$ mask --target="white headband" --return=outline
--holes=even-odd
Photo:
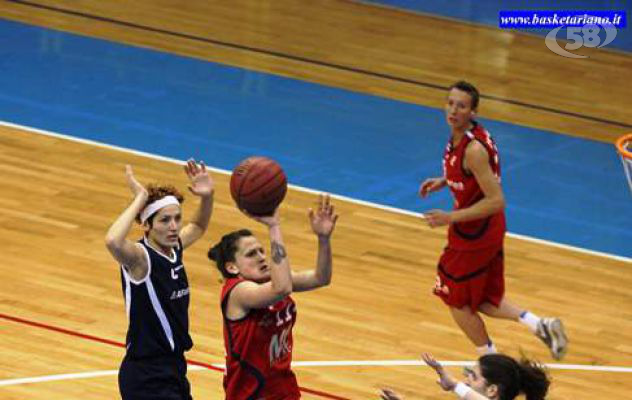
[[[155,201],[146,206],[143,210],[140,217],[141,223],[145,224],[146,220],[159,210],[167,206],[172,205],[180,205],[180,203],[176,197],[169,195]]]

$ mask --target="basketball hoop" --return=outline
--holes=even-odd
[[[632,191],[632,132],[619,138],[615,143],[623,164],[625,174],[631,191]]]

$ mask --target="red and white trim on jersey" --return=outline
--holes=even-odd
[[[221,304],[224,321],[224,335],[226,358],[226,374],[224,380],[224,386],[227,400],[246,400],[263,398],[273,400],[287,400],[301,398],[295,375],[291,370],[292,350],[293,346],[292,329],[296,320],[296,309],[294,301],[289,296],[268,307],[250,310],[246,316],[237,320],[229,320],[226,315],[226,309],[231,291],[244,280],[240,278],[230,278],[225,282],[221,296]]]
[[[497,147],[491,135],[479,124],[473,121],[474,127],[468,131],[455,147],[450,139],[444,152],[443,163],[444,176],[454,199],[454,209],[457,210],[469,207],[484,198],[484,194],[474,176],[464,167],[465,151],[470,142],[475,140],[483,145],[489,156],[489,165],[500,184],[500,165]],[[448,246],[453,249],[466,250],[481,249],[502,243],[506,229],[504,210],[488,217],[476,220],[451,224],[448,233]]]

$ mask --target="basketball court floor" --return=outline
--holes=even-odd
[[[298,269],[313,265],[316,244],[310,233],[305,212],[320,192],[333,193],[340,218],[334,238],[334,281],[327,290],[293,295],[298,305],[294,361],[304,398],[376,399],[379,387],[393,387],[409,398],[446,398],[418,356],[430,350],[455,373],[477,357],[440,302],[429,293],[446,232],[427,228],[420,215],[425,210],[452,206],[447,192],[422,201],[415,194],[421,179],[440,174],[440,159],[448,133],[441,108],[446,86],[461,78],[475,82],[483,92],[480,121],[493,133],[500,147],[510,235],[506,242],[508,295],[536,313],[563,317],[572,342],[565,361],[553,362],[545,348],[520,325],[490,320],[488,329],[501,350],[517,357],[521,352],[548,364],[553,381],[550,399],[622,398],[632,390],[632,295],[632,201],[613,140],[632,130],[628,89],[632,68],[629,49],[586,49],[588,60],[569,60],[549,52],[541,37],[430,14],[352,1],[319,1],[309,5],[296,1],[188,2],[185,7],[172,1],[134,2],[42,1],[0,3],[0,46],[5,56],[0,63],[0,165],[4,187],[0,200],[0,231],[5,259],[0,271],[0,328],[4,345],[0,366],[0,399],[117,398],[116,372],[123,354],[126,320],[117,267],[103,245],[104,232],[129,200],[123,173],[125,164],[132,164],[141,182],[170,182],[186,190],[186,179],[179,164],[191,156],[212,166],[217,188],[216,208],[207,235],[184,255],[192,289],[190,375],[195,398],[223,399],[221,383],[223,352],[219,306],[220,277],[205,256],[207,247],[227,231],[243,227],[264,233],[235,210],[228,189],[229,171],[244,157],[263,154],[282,164],[292,186],[283,205],[283,223],[291,263]],[[191,213],[196,201],[191,195],[185,204],[185,217]]]

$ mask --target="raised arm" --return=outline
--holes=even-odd
[[[489,398],[475,391],[465,384],[454,379],[443,367],[438,361],[436,361],[432,355],[428,353],[424,353],[422,357],[425,363],[433,369],[434,369],[438,376],[437,384],[445,391],[453,391],[461,398],[467,400],[489,400]]]
[[[136,216],[143,208],[148,197],[148,192],[135,178],[131,166],[126,165],[126,176],[128,185],[134,196],[134,198],[132,202],[115,221],[108,230],[105,240],[106,246],[112,255],[120,264],[124,265],[131,276],[135,280],[141,280],[146,276],[148,269],[147,261],[142,250],[131,241],[126,238],[131,228]]]
[[[316,267],[312,270],[296,272],[292,272],[293,291],[307,291],[329,285],[332,274],[332,252],[330,240],[332,234],[338,217],[335,213],[333,205],[330,204],[330,195],[320,195],[317,210],[309,209],[309,217],[312,229],[318,239],[318,249],[317,254]]]
[[[263,283],[259,283],[247,280],[237,285],[232,291],[229,300],[227,312],[229,317],[234,319],[243,316],[251,309],[263,308],[273,304],[292,293],[292,283],[289,263],[282,236],[278,208],[272,217],[250,217],[268,226],[271,246],[270,269],[270,281]],[[262,266],[266,263],[264,251],[258,248],[259,244],[253,244],[243,249],[243,256],[258,261],[257,267]]]
[[[467,400],[489,400],[489,398],[483,395],[478,393],[465,384],[454,379],[443,367],[430,353],[424,353],[422,357],[425,363],[437,373],[438,377],[437,383],[444,391],[454,391],[458,396],[460,398]],[[380,395],[382,400],[404,400],[404,398],[396,392],[390,389],[381,389]]]
[[[189,189],[192,193],[200,198],[200,203],[198,209],[189,223],[183,227],[180,236],[184,248],[186,248],[203,236],[208,226],[212,211],[214,192],[214,183],[203,162],[197,163],[191,158],[184,167],[185,172],[190,182]]]

